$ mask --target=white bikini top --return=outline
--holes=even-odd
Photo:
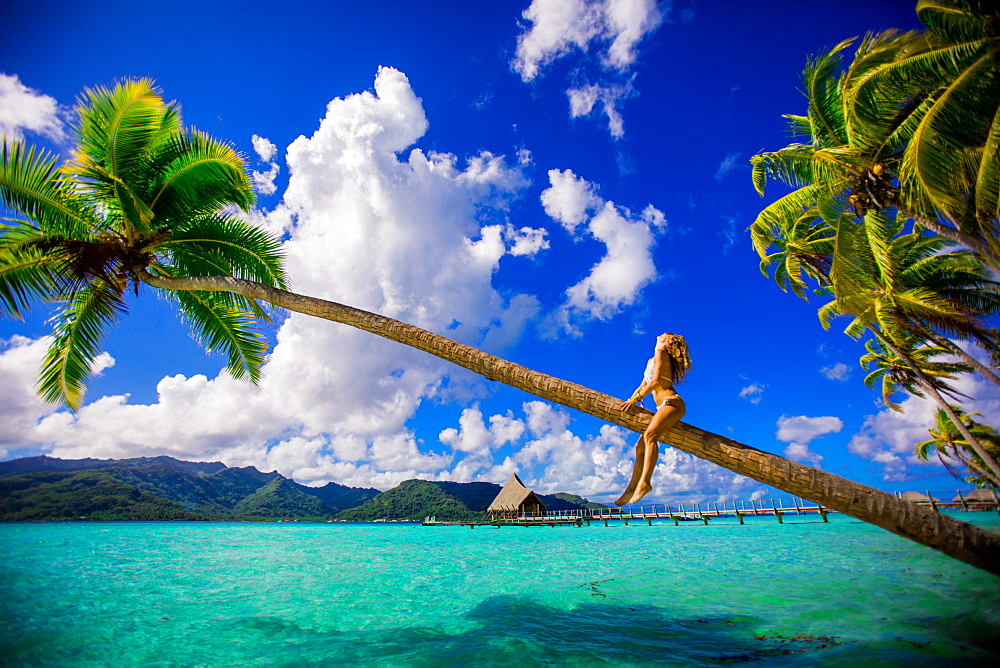
[[[651,381],[653,377],[654,362],[654,358],[650,358],[647,363],[644,373],[643,380],[644,383],[647,383]]]

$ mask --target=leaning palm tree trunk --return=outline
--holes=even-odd
[[[1000,464],[986,450],[948,403],[941,395],[930,380],[913,360],[895,345],[875,327],[868,328],[884,346],[890,350],[902,360],[909,364],[917,378],[918,383],[924,391],[928,393],[949,418],[975,453],[981,458],[990,472],[990,481],[995,485],[1000,484]]]
[[[681,423],[668,434],[667,439],[674,447],[748,477],[834,510],[873,524],[1000,576],[1000,536],[944,515],[926,510],[889,494],[745,445],[734,440]],[[591,415],[639,433],[644,431],[651,417],[650,411],[638,408],[626,414],[618,410],[619,400],[605,394],[537,372],[433,333],[390,318],[333,302],[304,296],[245,280],[227,277],[170,278],[154,276],[138,267],[135,272],[146,283],[162,289],[225,291],[264,301],[289,310],[345,324],[424,351],[491,379],[523,390],[536,396]]]
[[[946,337],[939,335],[931,330],[926,328],[922,328],[922,334],[929,340],[941,347],[945,348],[950,351],[965,363],[977,371],[984,377],[995,385],[1000,386],[1000,377],[989,368]]]
[[[920,225],[930,230],[936,234],[968,248],[985,263],[995,268],[1000,268],[1000,258],[990,244],[975,236],[967,234],[958,229],[920,215],[902,205],[901,211]]]

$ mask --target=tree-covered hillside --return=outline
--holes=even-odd
[[[331,483],[319,488],[311,488],[287,479],[275,472],[263,473],[252,467],[231,468],[219,463],[186,462],[167,457],[139,458],[120,460],[65,460],[43,456],[0,462],[0,520],[117,519],[193,519],[226,520],[331,519],[343,510],[365,502],[379,493],[376,489],[353,488]]]
[[[185,510],[180,504],[160,498],[114,478],[103,471],[85,470],[81,471],[35,472],[0,478],[0,519],[11,521],[56,520],[180,520],[203,519],[200,515]]]
[[[337,518],[351,521],[398,520],[402,519],[417,520],[430,516],[440,521],[459,521],[480,519],[501,489],[500,485],[483,482],[464,483],[409,480],[392,489],[380,494],[369,502],[340,514]],[[549,510],[563,510],[598,507],[604,507],[600,504],[592,504],[585,499],[571,494],[560,493],[555,495],[539,495]]]

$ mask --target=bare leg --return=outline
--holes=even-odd
[[[633,494],[627,503],[637,503],[652,490],[651,480],[658,458],[658,443],[683,416],[686,410],[683,400],[678,397],[674,401],[674,405],[668,405],[658,410],[651,420],[642,438],[646,445],[642,463],[640,478]],[[636,468],[640,465],[637,451]]]
[[[644,435],[640,435],[635,447],[635,458],[631,478],[623,494],[614,502],[616,506],[622,506],[626,504],[633,495],[640,480],[644,464],[646,451]]]

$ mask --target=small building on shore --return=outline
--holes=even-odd
[[[546,510],[546,506],[532,490],[527,489],[516,474],[512,474],[486,511],[486,518],[491,521],[515,519],[526,516],[538,516]]]
[[[922,502],[926,503],[931,502],[940,502],[939,498],[933,498],[919,492],[909,491],[901,493],[901,498],[904,500],[914,502]]]
[[[976,489],[970,492],[953,497],[953,502],[980,503],[996,503],[998,496],[992,489]]]

